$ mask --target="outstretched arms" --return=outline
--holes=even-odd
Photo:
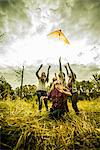
[[[47,71],[47,76],[46,80],[48,83],[49,79],[49,71],[51,67],[50,64]]]
[[[40,69],[41,69],[43,65],[42,63],[36,73],[37,78],[39,79],[40,78],[39,73]]]

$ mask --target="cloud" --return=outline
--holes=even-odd
[[[10,52],[11,51],[8,45],[12,43],[18,39],[24,39],[24,37],[32,37],[38,35],[46,34],[56,29],[57,28],[61,28],[65,34],[72,42],[75,41],[85,40],[87,45],[91,45],[92,48],[88,48],[85,50],[86,47],[82,47],[84,48],[78,52],[77,53],[77,58],[81,60],[83,58],[87,59],[86,58],[87,55],[92,55],[92,57],[91,61],[99,61],[99,56],[100,52],[98,50],[100,46],[99,40],[100,38],[99,30],[100,26],[100,1],[98,0],[83,0],[85,1],[79,0],[44,0],[40,0],[0,0],[0,33],[2,33],[6,32],[7,36],[5,42],[0,44],[1,49],[0,50],[0,54],[2,55],[9,51]],[[89,51],[93,48],[93,52]],[[84,64],[84,59],[83,62]]]
[[[65,5],[64,1],[59,1],[60,3],[59,8],[59,12],[57,13],[61,14],[61,16],[62,20],[61,25],[64,29],[66,32],[70,33],[71,38],[75,39],[87,37],[89,40],[90,38],[89,42],[92,43],[96,40],[97,41],[100,36],[99,32],[100,20],[100,1],[96,0],[84,0],[86,1],[78,0],[73,0],[72,3],[72,7],[69,8],[67,5],[65,9]],[[71,3],[71,2],[67,1],[67,2],[70,6]],[[67,10],[71,10],[69,11]]]
[[[81,52],[80,52],[76,55],[79,57],[80,57],[85,53]]]
[[[0,30],[1,30],[15,34],[23,34],[23,33],[27,34],[27,33],[32,26],[34,26],[35,33],[37,32],[41,32],[42,33],[47,28],[49,28],[46,26],[51,26],[48,30],[53,30],[54,28],[59,27],[63,28],[63,29],[66,34],[70,34],[70,37],[73,39],[83,38],[86,37],[90,38],[90,42],[98,41],[98,39],[100,36],[98,30],[99,32],[100,22],[100,1],[98,0],[84,0],[86,1],[78,0],[55,0],[57,1],[51,0],[45,0],[45,4],[43,0],[39,1],[40,0],[26,0],[28,1],[22,0],[6,0],[2,1],[0,0]],[[33,15],[33,19],[34,21],[32,23],[32,19],[31,15]],[[37,27],[33,24],[37,22]]]

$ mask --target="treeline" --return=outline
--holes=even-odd
[[[10,84],[6,81],[6,80],[3,76],[1,77],[0,78],[0,99],[2,99],[6,100],[8,97],[13,100],[19,97],[22,98],[26,98],[28,101],[28,99],[32,99],[36,92],[36,86],[34,85],[25,85],[21,87],[22,86],[15,88],[17,89],[13,89]]]
[[[84,81],[86,80],[80,81],[81,82],[76,81],[76,85],[78,93],[79,97],[78,95],[78,99],[82,100],[86,99],[87,100],[88,99],[89,100],[98,98],[100,95],[100,74],[95,74],[94,76],[93,74],[93,79],[90,81]]]
[[[20,87],[18,87],[14,90],[11,86],[2,75],[0,78],[0,99],[4,99],[6,100],[8,96],[9,98],[13,100],[17,98],[18,97],[24,98],[24,99],[28,100],[32,100],[36,93],[36,89],[37,89],[36,85],[25,85],[23,86],[21,81],[21,83]],[[88,100],[95,99],[99,97],[100,95],[100,74],[95,74],[94,76],[93,74],[93,79],[90,81],[85,81],[85,80],[78,82],[80,81],[76,81],[76,86],[78,94],[78,99],[81,100],[87,99]],[[49,86],[47,88],[49,91]]]

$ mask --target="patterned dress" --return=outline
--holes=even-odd
[[[51,92],[50,91],[49,98],[52,98],[52,103],[53,101],[52,108],[53,110],[57,109],[61,109],[64,110],[64,101],[66,98],[66,94],[60,92],[58,89],[54,88]]]

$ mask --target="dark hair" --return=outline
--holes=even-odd
[[[45,72],[42,72],[41,75],[42,77],[44,73],[45,77],[46,77],[46,76]]]
[[[63,71],[61,74],[61,72],[57,75],[60,77],[63,75],[65,78],[65,73]]]

